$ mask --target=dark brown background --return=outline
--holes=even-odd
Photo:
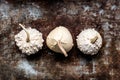
[[[36,79],[39,80],[44,79],[42,80],[51,79],[56,80],[60,79],[69,80],[119,80],[120,78],[120,1],[118,0],[38,0],[40,1],[34,0],[35,1],[29,0],[0,0],[0,80],[32,80]],[[42,32],[45,41],[46,37],[50,31],[56,27],[61,25],[67,27],[70,31],[72,34],[74,41],[74,45],[73,49],[69,52],[69,56],[66,58],[61,54],[55,53],[49,50],[44,41],[44,45],[42,50],[35,54],[30,56],[28,56],[22,53],[21,52],[15,44],[14,37],[14,35],[18,33],[21,29],[22,28],[18,26],[19,22],[27,26],[25,27],[30,27],[35,28]],[[75,42],[76,36],[83,30],[88,28],[95,28],[101,35],[103,39],[103,45],[98,54],[93,56],[85,55],[77,49],[76,40]],[[22,68],[18,65],[21,65],[25,68]],[[27,70],[26,67],[31,67]]]

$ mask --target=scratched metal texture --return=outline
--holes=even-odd
[[[0,0],[0,80],[51,80],[105,80],[119,80],[120,78],[120,1],[118,0],[38,0],[40,1],[34,0]],[[26,25],[26,27],[30,27],[35,28],[43,33],[44,43],[43,49],[41,50],[37,53],[33,55],[28,56],[22,53],[15,44],[14,37],[15,34],[22,30],[20,26],[17,25],[20,23]],[[45,41],[46,37],[51,30],[60,25],[64,26],[69,29],[73,37],[74,41],[74,46],[70,52],[67,54],[70,55],[66,58],[61,54],[60,54],[53,52],[47,48]],[[89,28],[95,28],[101,35],[103,39],[103,44],[97,55],[91,56],[85,55],[77,49],[76,40],[75,40],[77,35],[83,30]]]

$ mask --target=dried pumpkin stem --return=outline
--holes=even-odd
[[[29,42],[30,40],[30,36],[28,32],[25,27],[21,24],[19,24],[26,33],[27,35],[26,42]]]
[[[64,48],[62,46],[60,41],[57,42],[58,46],[63,53],[66,58],[68,55]]]
[[[91,39],[91,43],[94,44],[98,38],[98,36],[95,36],[95,37]]]

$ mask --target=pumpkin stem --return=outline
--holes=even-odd
[[[30,36],[28,32],[25,27],[21,24],[19,24],[26,33],[27,35],[26,42],[29,42],[30,40]]]
[[[57,42],[58,46],[66,58],[68,56],[67,52],[65,50],[62,46],[60,41]]]
[[[96,36],[90,40],[92,44],[94,44],[98,38],[98,36]]]

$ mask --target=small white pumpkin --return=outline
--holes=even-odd
[[[80,50],[81,51],[85,54],[87,54],[92,55],[97,54],[102,45],[102,38],[98,32],[94,29],[86,29],[82,31],[77,37],[76,42],[77,40],[77,45]]]
[[[22,24],[18,24],[24,29],[21,31],[16,35],[15,36],[16,45],[17,45],[22,52],[22,53],[26,53],[28,55],[33,54],[39,51],[39,49],[42,49],[43,43],[44,41],[42,37],[42,33],[35,29],[30,27],[29,28],[25,28]]]
[[[57,27],[51,31],[47,37],[46,42],[47,46],[52,50],[58,53],[63,53],[65,56],[66,58],[68,56],[67,52],[68,52],[72,49],[73,45],[73,41],[72,36],[69,30],[66,28],[62,26],[58,26],[60,27]]]

